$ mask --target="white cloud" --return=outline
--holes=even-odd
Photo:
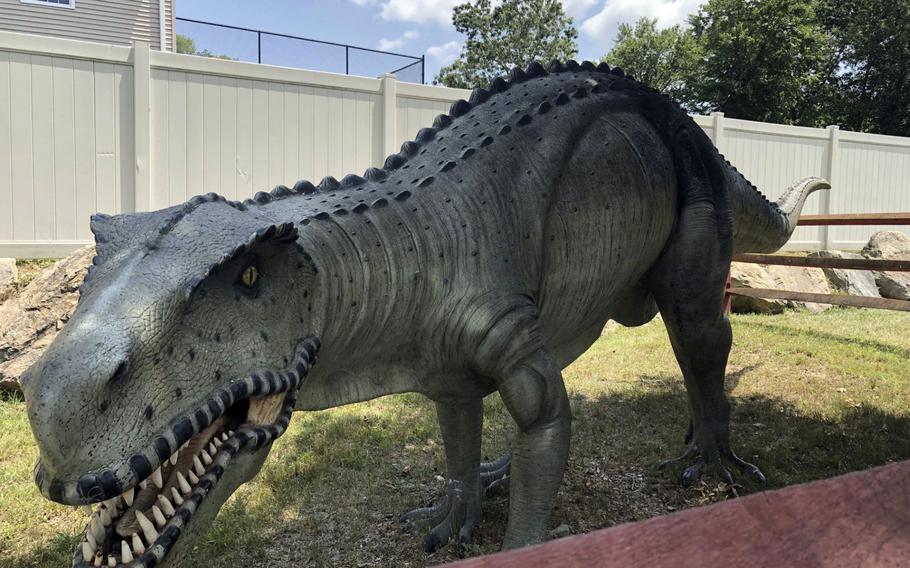
[[[703,0],[609,0],[600,11],[582,22],[580,27],[581,31],[606,51],[614,43],[620,22],[633,24],[641,17],[657,18],[659,28],[664,28],[679,24],[684,24],[688,15],[695,12]],[[581,0],[569,0],[576,3]]]
[[[420,24],[434,23],[444,26],[451,26],[451,20],[452,8],[465,0],[381,0],[380,5],[380,15],[384,20],[410,22]],[[371,0],[353,0],[357,2],[367,2]]]
[[[578,19],[582,18],[588,11],[592,7],[597,4],[598,0],[560,0],[566,13],[576,19],[576,24]],[[365,1],[363,0],[354,0],[357,1]]]
[[[457,41],[450,41],[441,45],[433,46],[427,49],[426,53],[429,57],[437,62],[439,66],[444,66],[453,62],[458,56],[461,50],[461,43]]]
[[[400,37],[392,39],[384,38],[380,39],[377,45],[377,49],[387,51],[396,51],[401,49],[406,43],[419,37],[419,32],[412,30],[407,30]]]

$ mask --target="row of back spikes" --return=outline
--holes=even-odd
[[[383,168],[370,167],[360,176],[353,174],[348,174],[339,181],[332,176],[326,176],[316,185],[307,180],[300,180],[292,188],[282,185],[277,186],[270,192],[258,192],[251,198],[244,201],[243,205],[265,204],[277,199],[295,195],[307,195],[332,191],[360,186],[369,181],[380,181],[388,177],[388,172],[399,168],[420,149],[420,144],[431,141],[439,131],[450,125],[454,119],[467,113],[476,106],[488,100],[492,94],[505,91],[515,84],[553,73],[580,71],[608,73],[621,77],[626,76],[620,67],[611,67],[603,62],[596,64],[590,61],[579,63],[571,59],[564,63],[554,60],[546,66],[537,61],[533,61],[523,70],[518,67],[512,69],[507,78],[497,76],[491,83],[489,89],[474,88],[468,100],[460,99],[453,102],[448,114],[441,114],[435,117],[432,127],[421,128],[414,141],[404,142],[399,153],[390,155],[386,158]],[[207,195],[194,198],[209,200]]]
[[[325,176],[317,186],[307,180],[300,180],[291,188],[280,184],[268,192],[257,192],[253,197],[242,202],[228,200],[214,193],[197,196],[190,200],[191,205],[214,201],[223,201],[239,209],[245,209],[247,205],[265,204],[284,197],[328,192],[360,186],[369,181],[380,181],[388,177],[388,172],[399,168],[420,149],[420,144],[431,141],[439,131],[450,125],[454,119],[465,114],[475,107],[489,99],[492,94],[508,90],[512,85],[553,73],[582,71],[603,73],[625,78],[650,92],[657,91],[636,81],[619,67],[611,67],[605,62],[595,63],[586,60],[581,63],[571,60],[563,63],[555,59],[545,66],[538,61],[533,61],[523,70],[516,66],[509,73],[507,78],[499,76],[492,80],[489,89],[474,88],[468,100],[460,99],[453,102],[448,114],[436,115],[432,127],[421,128],[414,141],[403,142],[399,153],[390,155],[386,158],[383,168],[369,167],[362,176],[348,174],[339,181],[332,176]],[[726,163],[757,193],[772,206],[776,206],[744,176],[721,154]],[[677,108],[679,103],[671,100]]]

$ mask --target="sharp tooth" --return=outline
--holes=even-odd
[[[212,444],[216,447],[214,448],[219,448],[221,447],[223,443],[220,438],[214,438],[214,439]]]
[[[98,547],[97,540],[96,540],[92,531],[88,530],[85,534],[86,538],[88,542],[92,547],[95,551]],[[84,559],[88,559],[90,557],[84,557]]]
[[[174,504],[178,506],[182,505],[184,501],[176,487],[171,487],[171,493]]]
[[[113,555],[109,555],[108,558],[107,564],[109,568],[112,568],[116,567],[117,563],[116,559]]]
[[[104,541],[105,534],[105,530],[98,515],[93,515],[91,523],[91,530],[95,538],[96,544]]]
[[[118,496],[103,502],[103,505],[107,507],[111,511],[112,515],[115,515],[120,505],[120,496]]]
[[[82,505],[80,508],[85,515],[90,516],[93,512],[92,506],[90,505]]]
[[[128,563],[133,561],[133,556],[132,552],[128,543],[124,540],[125,541],[121,541],[121,563]]]
[[[159,468],[155,470],[151,476],[151,478],[156,487],[160,490],[163,486],[163,479],[162,474],[160,466]]]
[[[140,536],[136,533],[134,533],[131,538],[132,542],[132,547],[136,554],[143,554],[146,550]]]
[[[165,515],[170,516],[174,515],[175,510],[169,499],[162,494],[158,495],[158,505],[164,513]]]
[[[216,438],[215,441],[211,442],[210,443],[208,447],[208,453],[212,455],[213,455],[217,453],[217,448],[218,446],[214,442],[218,440]]]
[[[111,524],[111,518],[110,511],[106,507],[102,507],[100,511],[100,515],[101,523],[106,527]]]
[[[191,486],[181,472],[177,472],[177,478],[179,486],[181,491],[184,495],[188,495],[191,491]]]
[[[195,473],[200,476],[205,474],[205,469],[198,455],[194,457],[193,462]]]
[[[227,433],[222,433],[221,436],[221,440],[223,441],[227,441],[229,437]]]
[[[174,453],[170,457],[169,461],[171,465],[176,465],[176,463],[179,457],[179,451]]]
[[[91,543],[87,541],[83,541],[82,548],[83,560],[87,561],[94,557],[95,553],[95,547]]]
[[[157,505],[153,505],[151,511],[156,525],[160,528],[164,526],[167,521],[164,515],[161,510]]]
[[[201,450],[200,455],[202,459],[202,461],[206,466],[211,464],[213,460],[211,456],[205,449]]]
[[[189,480],[192,485],[196,485],[199,481],[199,478],[197,477],[193,471],[189,471],[188,474]]]
[[[144,479],[146,480],[141,481],[139,485],[141,489],[145,489],[148,484],[148,479]]]
[[[135,492],[134,488],[131,488],[123,493],[123,499],[128,507],[132,506]]]
[[[141,528],[147,542],[152,543],[157,539],[159,535],[151,521],[140,511],[136,511],[136,516]]]
[[[98,553],[97,551],[94,561],[94,566],[102,566],[103,560],[103,556],[100,551]]]

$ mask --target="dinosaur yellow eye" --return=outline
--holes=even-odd
[[[258,269],[254,266],[248,266],[243,272],[241,277],[241,281],[245,287],[250,287],[254,286],[258,279]]]

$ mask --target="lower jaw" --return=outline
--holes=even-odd
[[[159,494],[164,495],[171,508],[159,501],[136,514],[139,497],[151,487],[155,480],[146,480],[132,505],[127,507],[125,499],[126,494],[104,502],[93,512],[82,541],[74,551],[73,568],[97,566],[153,568],[162,562],[186,529],[193,516],[222,477],[235,456],[242,451],[255,451],[282,435],[296,401],[296,390],[250,400],[246,418],[233,428],[226,418],[193,437],[184,448],[209,448],[219,439],[214,456],[209,451],[203,465],[198,453],[192,461],[197,463],[185,471],[180,471],[180,465],[190,462],[182,456],[164,468],[168,476],[162,481]],[[124,517],[131,513],[145,519],[125,526]],[[178,480],[177,471],[182,473],[184,484]]]

